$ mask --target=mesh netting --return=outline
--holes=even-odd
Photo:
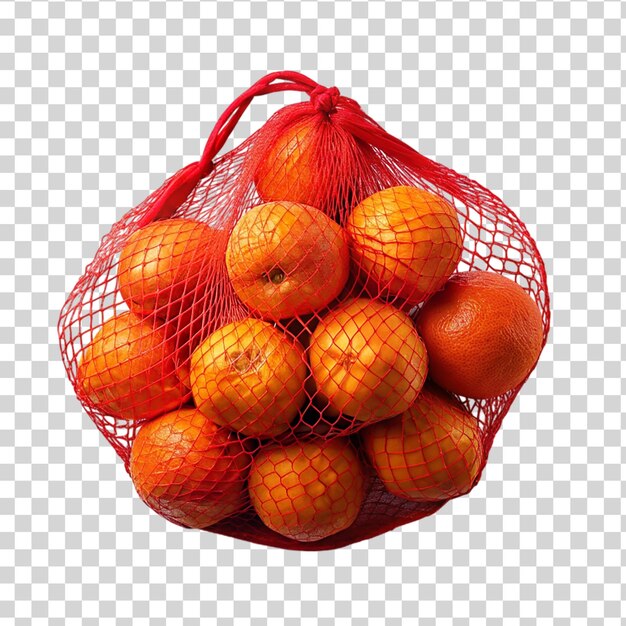
[[[549,304],[544,264],[525,226],[498,198],[474,181],[428,159],[386,132],[353,101],[298,74],[286,72],[268,75],[234,101],[216,125],[200,161],[183,168],[113,226],[63,306],[58,326],[65,368],[83,407],[125,464],[143,501],[170,521],[268,545],[303,550],[337,548],[432,514],[450,499],[469,492],[479,479],[494,438],[513,400],[536,363],[549,330]],[[220,157],[216,156],[253,97],[286,90],[306,92],[308,101],[283,107],[242,144]]]

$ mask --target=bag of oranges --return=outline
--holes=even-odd
[[[277,547],[303,550],[337,548],[368,538],[433,513],[450,499],[469,492],[478,481],[502,419],[539,358],[550,324],[545,268],[534,242],[520,220],[489,190],[422,155],[388,133],[350,99],[295,72],[279,72],[264,77],[234,101],[215,126],[200,160],[182,169],[112,227],[64,305],[59,322],[61,350],[69,378],[85,410],[124,462],[140,497],[159,514],[175,523]],[[289,89],[306,93],[307,101],[283,107],[241,145],[217,156],[240,117],[255,97]]]

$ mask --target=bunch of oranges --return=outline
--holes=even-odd
[[[82,352],[77,377],[82,396],[104,413],[125,422],[141,420],[130,456],[130,473],[139,495],[152,509],[183,525],[202,529],[251,508],[269,529],[303,543],[319,540],[349,527],[356,521],[372,480],[379,480],[389,492],[410,501],[437,502],[469,492],[485,462],[479,422],[455,397],[492,398],[516,388],[531,372],[543,344],[543,325],[538,307],[518,284],[498,274],[479,271],[455,273],[463,250],[462,230],[454,206],[438,194],[412,186],[394,186],[372,194],[354,207],[341,224],[311,205],[317,191],[305,183],[314,162],[307,156],[306,129],[296,128],[300,145],[283,139],[255,181],[261,202],[244,213],[228,234],[222,257],[215,263],[216,248],[224,233],[196,220],[175,218],[157,221],[133,233],[120,254],[117,273],[119,293],[129,309],[105,322]],[[223,269],[243,312],[205,334],[197,332],[197,308],[212,288],[203,277],[218,266]],[[329,424],[350,426],[347,433],[301,428],[312,408]],[[289,172],[275,184],[276,171]]]

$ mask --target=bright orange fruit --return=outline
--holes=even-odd
[[[85,349],[80,360],[77,372],[77,380],[81,390],[94,405],[105,414],[128,420],[151,418],[182,406],[191,393],[181,381],[172,355],[174,351],[172,345],[161,328],[131,312],[124,312],[105,322]]]
[[[312,335],[308,352],[312,374],[320,395],[327,399],[331,409],[354,417],[362,421],[368,421],[391,417],[404,411],[414,402],[424,383],[428,369],[426,349],[409,317],[391,305],[361,298],[343,304],[322,318]]]
[[[195,402],[199,409],[215,422],[251,436],[263,438],[278,435],[287,429],[305,400],[305,382],[307,371],[304,353],[299,344],[266,322],[250,318],[227,325],[210,335],[194,352],[191,359],[190,381]]]
[[[363,173],[368,171],[368,161],[373,155],[370,147],[364,143],[354,141],[354,137],[324,115],[306,116],[290,124],[274,138],[268,149],[262,140],[259,144],[265,152],[259,156],[259,164],[254,179],[257,191],[263,202],[278,201],[292,201],[316,207],[332,217],[343,212],[358,192]]]
[[[462,253],[462,237],[456,209],[440,196],[415,187],[397,186],[375,193],[355,207],[348,219],[346,230],[351,239],[353,257],[367,279],[369,289],[374,295],[397,296],[411,304],[417,304],[442,287],[457,266]]]
[[[315,541],[336,533],[350,526],[357,517],[364,497],[365,479],[363,468],[356,453],[347,438],[337,438],[327,441],[314,440],[307,442],[300,441],[286,446],[271,446],[261,449],[255,457],[250,471],[249,482],[250,499],[261,520],[271,529],[283,535],[302,542]]]
[[[206,528],[243,509],[247,505],[246,479],[251,460],[250,456],[241,443],[226,430],[219,428],[196,409],[190,408],[171,412],[147,423],[140,429],[132,445],[130,464],[130,474],[138,494],[149,507],[171,520],[192,528]]]
[[[447,499],[467,493],[471,489],[482,466],[483,452],[478,421],[453,398],[434,388],[424,388],[415,403],[402,415],[372,425],[361,432],[364,449],[374,468],[389,492],[406,499],[420,501],[434,501]]]
[[[317,119],[304,118],[277,137],[260,166],[255,178],[257,192],[264,202],[286,200],[307,204],[315,204],[320,190],[314,186],[312,179],[316,173],[313,169],[315,158],[316,144],[315,139],[319,131],[317,127],[319,123]]]
[[[118,270],[119,289],[130,309],[139,313],[149,313],[155,311],[162,317],[171,318],[185,309],[199,296],[198,290],[207,289],[202,277],[214,253],[216,231],[204,223],[189,219],[174,218],[153,222],[132,234],[120,255]]]
[[[500,395],[518,386],[529,374],[535,365],[543,344],[543,323],[538,307],[520,285],[505,277],[491,272],[473,271],[454,275],[442,291],[431,298],[423,307],[417,319],[417,327],[426,344],[430,361],[430,375],[437,384],[451,392],[471,398],[488,398]]]
[[[230,237],[226,253],[226,263],[232,284],[239,298],[249,307],[267,319],[276,320],[307,314],[326,306],[341,293],[349,274],[349,250],[343,230],[319,210],[303,204],[281,201],[259,205],[246,212],[235,226]]]

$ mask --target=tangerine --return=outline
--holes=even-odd
[[[543,324],[540,312],[536,304],[520,285],[501,275],[480,270],[455,274],[441,292],[434,295],[423,307],[417,319],[417,327],[426,345],[430,361],[430,375],[434,382],[453,393],[472,398],[491,398],[514,389],[529,375],[536,363],[543,345]]]
[[[306,398],[305,385],[307,370],[304,351],[295,340],[290,340],[281,332],[265,321],[250,318],[227,325],[210,335],[194,352],[191,359],[190,381],[195,402],[200,410],[217,423],[248,435],[261,438],[275,436],[287,430]]]
[[[129,238],[120,255],[118,270],[118,279],[120,292],[132,311],[145,314],[157,311],[159,315],[168,319],[185,309],[198,297],[198,289],[205,289],[202,278],[214,253],[216,230],[203,223],[189,219],[172,218],[154,222],[134,232]]]
[[[250,499],[257,513],[265,525],[280,534],[302,542],[316,541],[343,530],[351,525],[357,517],[364,497],[365,485],[365,474],[358,456],[347,438],[336,438],[328,441],[298,441],[286,446],[272,446],[261,449],[252,462],[249,478]]]
[[[425,387],[414,404],[402,415],[372,425],[362,431],[361,436],[365,452],[378,475],[389,492],[406,499],[420,501],[434,501],[447,499],[467,493],[473,486],[482,466],[483,451],[478,420],[466,411],[455,399],[432,387]]]
[[[232,284],[241,301],[266,319],[276,320],[308,314],[327,305],[341,293],[349,274],[349,249],[342,228],[319,210],[303,204],[281,201],[259,205],[249,210],[236,224],[229,239],[226,255],[226,263]]]
[[[462,250],[462,237],[456,209],[441,197],[425,190],[409,186],[397,186],[380,191],[368,197],[355,207],[348,219],[346,230],[351,240],[353,257],[367,279],[368,289],[377,295],[398,297],[410,304],[417,304],[441,288],[455,269],[460,259]]]
[[[172,520],[191,528],[206,528],[245,508],[247,503],[246,480],[251,458],[241,442],[236,439],[225,429],[219,428],[198,410],[190,407],[169,413],[147,423],[140,429],[132,445],[130,461],[130,474],[138,494],[150,508]]]
[[[330,409],[366,421],[388,418],[403,412],[414,402],[424,383],[428,367],[426,349],[408,316],[391,305],[363,298],[358,298],[343,304],[322,318],[312,334],[308,351],[312,375],[320,395],[327,400]]]
[[[286,126],[273,138],[268,151],[260,156],[260,162],[254,177],[256,189],[263,202],[278,201],[291,201],[317,207],[333,217],[343,212],[343,207],[351,205],[353,198],[357,196],[361,172],[365,171],[367,158],[373,156],[371,149],[364,143],[355,141],[352,135],[347,134],[326,115],[315,115],[304,117]],[[266,142],[259,142],[265,151]]]
[[[174,349],[163,329],[131,312],[125,312],[115,316],[102,325],[84,351],[77,370],[78,385],[89,401],[105,414],[124,419],[131,420],[151,418],[182,406],[189,396],[190,392],[183,383],[184,373],[179,371],[172,356]]]

